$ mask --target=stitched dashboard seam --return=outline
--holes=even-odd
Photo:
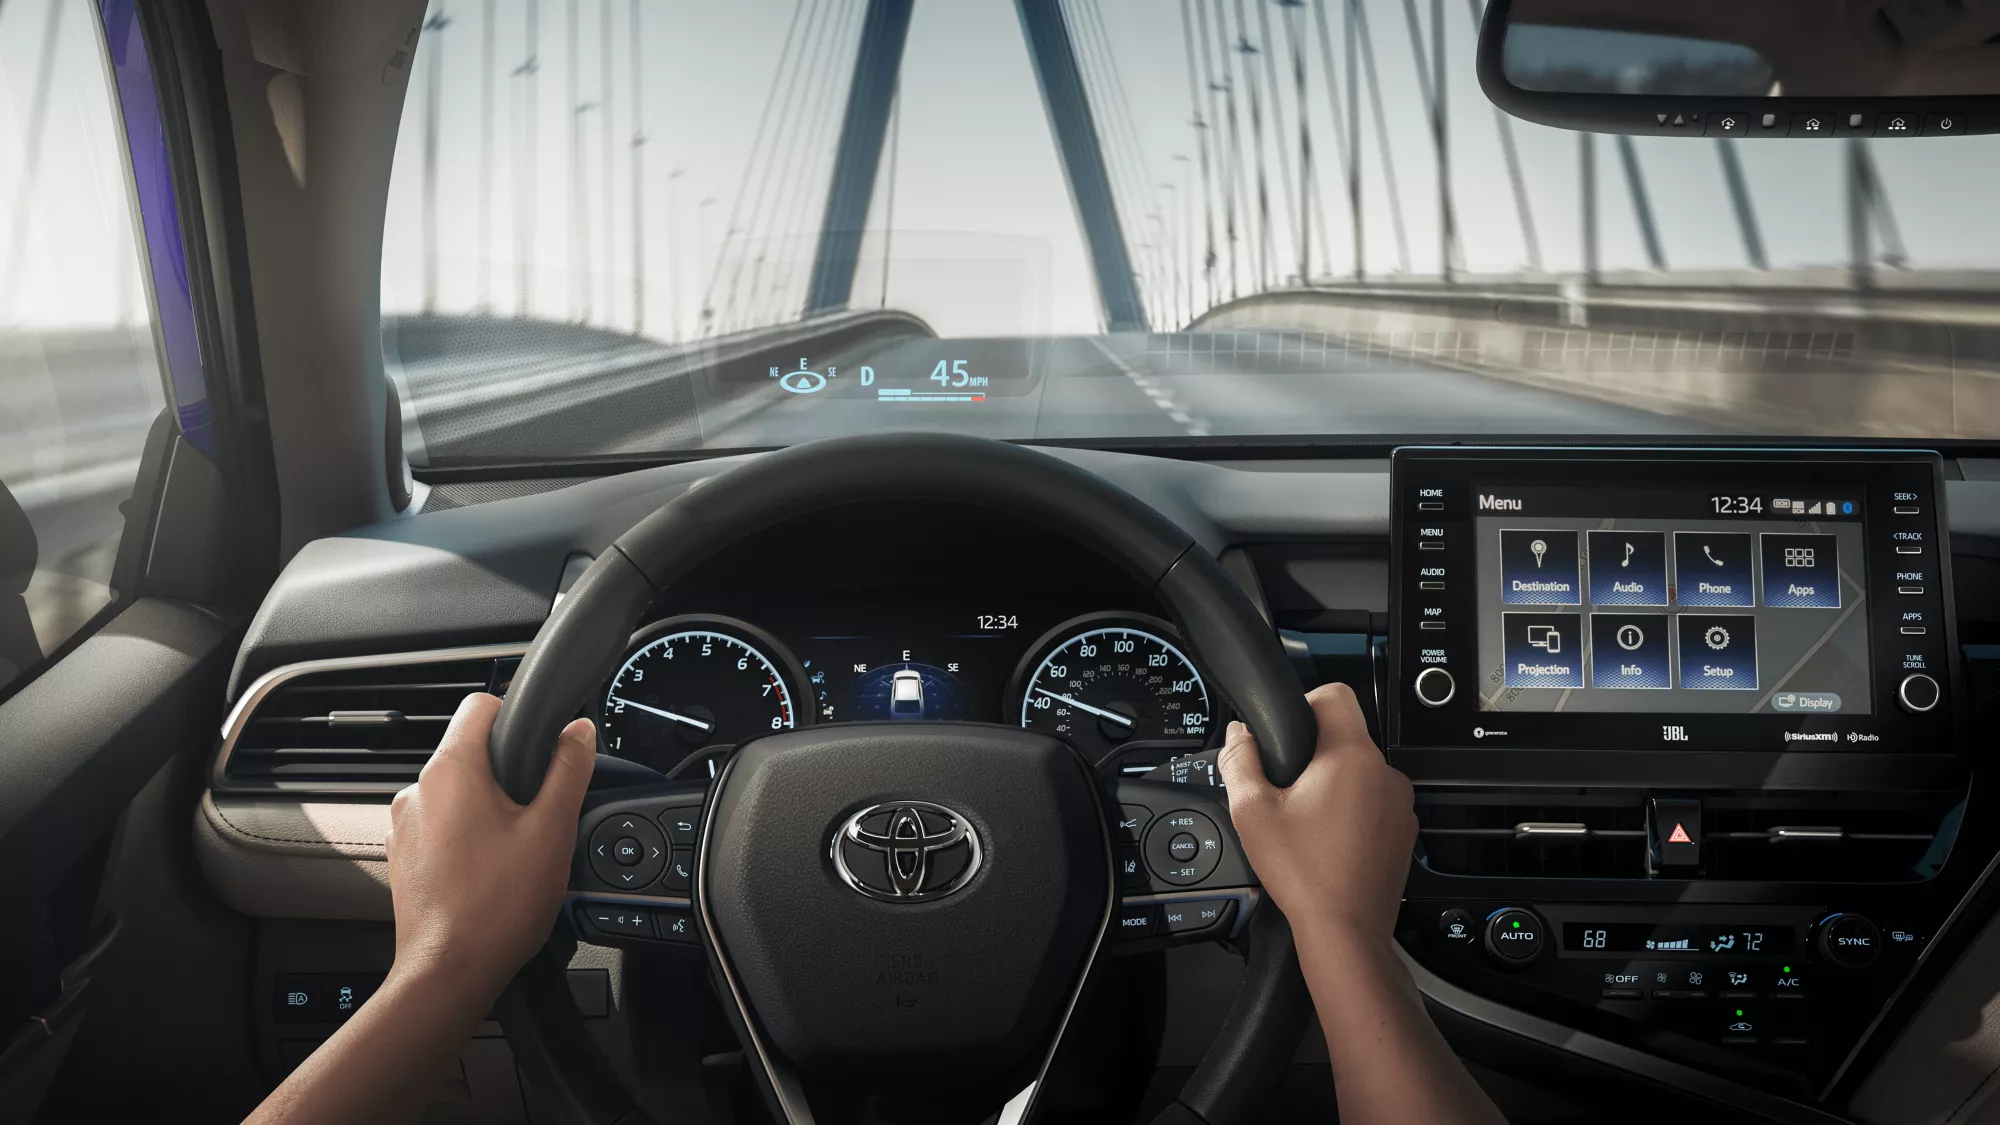
[[[236,834],[251,839],[273,842],[304,845],[321,844],[337,846],[367,847],[385,849],[381,842],[365,841],[329,840],[318,838],[308,838],[267,835],[249,830],[233,821],[221,807],[211,800],[205,800],[204,805],[207,810],[212,810],[214,816]]]

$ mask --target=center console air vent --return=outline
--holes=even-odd
[[[1642,797],[1569,790],[1554,792],[1452,792],[1422,789],[1417,798],[1422,861],[1432,869],[1448,874],[1527,877],[1640,878],[1646,875],[1645,806]]]
[[[243,696],[226,725],[215,780],[220,788],[346,791],[393,790],[413,782],[436,747],[460,702],[469,694],[502,689],[525,646],[488,647],[322,661],[281,668],[263,677]]]
[[[1956,797],[1949,794],[1871,794],[1855,796],[1829,793],[1783,797],[1766,794],[1700,794],[1703,823],[1700,869],[1672,877],[1789,882],[1891,882],[1929,878],[1947,850],[1955,824]],[[1598,790],[1457,790],[1423,787],[1417,795],[1420,859],[1429,868],[1444,874],[1499,877],[1648,878],[1647,796],[1642,792]]]

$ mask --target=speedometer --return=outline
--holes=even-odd
[[[687,763],[714,763],[733,746],[761,735],[794,728],[802,722],[792,684],[803,676],[785,674],[792,658],[774,640],[742,622],[716,617],[679,617],[660,622],[636,635],[626,658],[603,693],[600,710],[600,743],[604,752],[671,774]]]
[[[1208,737],[1213,712],[1202,675],[1171,639],[1166,623],[1125,615],[1098,615],[1068,623],[1049,635],[1033,652],[1019,694],[1020,725],[1070,741],[1094,761],[1120,746],[1141,742],[1187,742],[1198,748]]]

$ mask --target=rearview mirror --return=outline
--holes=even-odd
[[[2000,0],[1530,0],[1490,0],[1481,27],[1478,67],[1482,89],[1498,107],[1540,124],[1595,132],[1691,136],[1939,136],[2000,131]]]

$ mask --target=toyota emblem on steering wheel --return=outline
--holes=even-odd
[[[964,815],[932,802],[906,801],[869,806],[847,818],[833,836],[829,852],[836,871],[851,888],[869,897],[884,901],[906,903],[936,900],[963,888],[976,873],[983,859],[979,839]]]

